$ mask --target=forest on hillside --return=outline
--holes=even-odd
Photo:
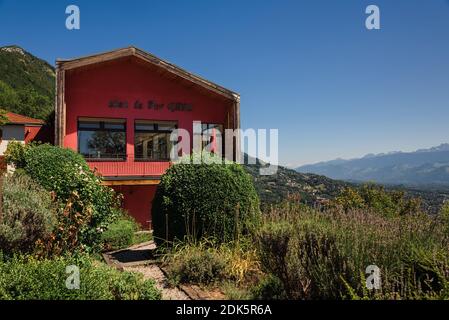
[[[55,75],[54,68],[46,62],[30,54],[19,47],[16,46],[0,47],[0,108],[5,110],[39,119],[48,120],[54,109]]]

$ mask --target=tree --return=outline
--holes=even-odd
[[[0,110],[0,126],[6,125],[5,124],[9,121],[6,115],[6,111],[5,111],[1,109]],[[1,141],[1,137],[0,135],[0,139]],[[1,127],[0,129],[1,131]]]

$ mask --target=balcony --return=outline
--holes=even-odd
[[[109,160],[101,159],[95,160],[91,159],[87,159],[89,167],[93,170],[95,170],[105,177],[158,177],[165,173],[165,172],[170,166],[170,161],[149,161],[135,160],[133,156],[126,159],[120,160]]]

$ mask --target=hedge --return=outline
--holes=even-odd
[[[47,144],[32,144],[24,146],[18,143],[10,143],[6,152],[8,161],[14,164],[19,171],[23,170],[36,182],[49,191],[54,193],[63,210],[63,214],[59,215],[59,224],[57,229],[60,234],[55,236],[60,246],[69,250],[80,243],[88,247],[98,246],[101,239],[101,234],[111,222],[115,221],[120,213],[119,206],[119,199],[111,188],[101,185],[101,178],[91,171],[83,156],[71,150],[58,147]]]
[[[220,242],[232,240],[242,233],[247,233],[258,221],[260,216],[259,199],[251,178],[240,165],[230,162],[223,164],[209,161],[198,164],[186,163],[185,156],[180,162],[170,167],[162,177],[157,189],[152,208],[153,223],[155,240],[159,243],[167,240],[197,239],[203,237],[213,238]]]
[[[30,256],[16,256],[10,259],[3,258],[0,251],[0,300],[157,300],[161,298],[161,292],[155,288],[153,280],[144,280],[141,274],[129,272],[122,272],[92,259],[85,255],[77,257],[57,257],[53,259],[38,260]],[[67,266],[77,266],[80,272],[79,276],[79,289],[68,289],[66,285],[67,278],[73,273],[66,273]]]

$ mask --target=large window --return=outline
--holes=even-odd
[[[202,151],[212,152],[213,153],[223,155],[224,153],[224,144],[223,142],[224,138],[223,125],[219,124],[205,123],[201,123],[201,127],[194,128],[195,135],[195,139],[201,142],[200,146]],[[195,122],[193,126],[198,126],[201,122]]]
[[[170,153],[174,144],[170,140],[170,136],[173,130],[177,128],[176,122],[167,122],[141,121],[140,120],[135,122],[135,159],[143,161],[166,161],[170,160]]]
[[[114,160],[122,160],[126,159],[126,124],[125,120],[115,119],[79,119],[78,124],[78,146],[79,152],[85,157],[89,159]]]

